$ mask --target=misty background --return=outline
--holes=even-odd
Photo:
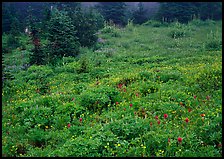
[[[116,25],[116,21],[123,26],[127,24],[128,20],[132,20],[136,24],[141,24],[149,20],[157,20],[163,22],[172,22],[176,20],[180,22],[186,23],[191,20],[195,18],[203,20],[210,19],[214,20],[218,20],[222,19],[222,2],[2,2],[2,32],[9,33],[14,24],[22,33],[27,25],[28,17],[32,16],[35,18],[35,22],[40,22],[47,17],[47,13],[52,6],[56,6],[62,9],[65,6],[74,6],[79,3],[83,10],[95,9],[99,11],[104,17],[106,21],[112,20]],[[114,8],[116,12],[112,13]],[[110,6],[108,10],[107,6]]]

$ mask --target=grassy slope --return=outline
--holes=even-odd
[[[221,48],[217,51],[209,51],[206,47],[213,32],[217,39],[221,42],[221,22],[202,25],[187,25],[173,24],[167,27],[139,26],[135,27],[131,26],[121,30],[115,28],[109,33],[103,33],[98,36],[107,39],[105,43],[100,45],[100,49],[93,51],[84,48],[80,59],[65,58],[61,64],[55,67],[45,66],[32,66],[26,71],[22,71],[18,68],[28,60],[28,51],[23,51],[24,55],[18,50],[6,56],[6,65],[16,65],[16,68],[10,68],[15,76],[15,80],[6,83],[3,92],[3,105],[2,109],[3,119],[2,123],[3,129],[2,134],[3,154],[7,156],[115,156],[220,156],[218,144],[222,142],[221,125],[222,119],[221,102],[221,70],[222,56]],[[185,36],[177,39],[172,38],[170,34],[173,30],[183,32]],[[86,73],[79,73],[82,61],[87,61]],[[183,138],[182,144],[178,144],[177,140],[178,136]],[[117,88],[120,83],[126,84],[121,89]],[[161,124],[157,123],[155,116],[159,117]],[[47,90],[46,94],[40,94],[41,90]],[[164,119],[163,114],[168,114],[168,118]],[[190,122],[186,123],[185,118],[189,118]],[[71,123],[71,127],[67,128],[67,123]],[[103,107],[102,111],[94,109]],[[79,121],[80,116],[84,121]],[[200,116],[205,113],[205,117]],[[193,95],[198,96],[194,99]]]

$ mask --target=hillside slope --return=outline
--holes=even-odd
[[[66,57],[56,66],[33,66],[23,69],[28,60],[29,51],[31,47],[26,36],[20,37],[22,42],[26,45],[26,50],[15,49],[11,54],[5,54],[5,61],[6,69],[12,73],[16,79],[4,81],[2,96],[2,156],[83,156],[142,156],[146,157],[157,156],[196,157],[211,156],[222,156],[222,47],[222,26],[221,22],[205,21],[207,22],[194,21],[187,25],[176,23],[165,25],[152,21],[140,26],[134,26],[130,23],[126,28],[119,29],[113,26],[106,26],[98,36],[104,40],[98,44],[98,49],[94,50],[83,48],[79,58]]]

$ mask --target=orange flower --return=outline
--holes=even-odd
[[[201,114],[202,117],[205,117],[205,114]]]
[[[184,106],[183,102],[180,102],[180,105],[183,106]]]

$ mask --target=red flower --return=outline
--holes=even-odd
[[[222,147],[222,144],[220,143],[216,146],[221,147]]]
[[[136,94],[137,98],[139,95],[137,92]]]
[[[81,123],[83,119],[81,118],[79,118],[79,120]]]
[[[150,122],[150,126],[152,126],[152,122]]]
[[[158,120],[158,116],[155,116],[155,119]]]
[[[130,107],[134,106],[132,105],[134,104],[130,104]]]
[[[120,102],[116,102],[116,105],[120,104],[118,103]]]
[[[72,98],[72,101],[74,101],[74,98]]]
[[[126,92],[126,89],[124,87],[123,91]]]
[[[194,95],[194,99],[196,99],[196,97],[198,96]]]
[[[66,126],[69,128],[70,128],[71,124],[70,123]]]
[[[124,84],[118,84],[118,88],[122,88],[122,85]]]
[[[159,119],[157,123],[160,124],[160,120]]]
[[[178,137],[178,142],[181,143],[183,139],[180,137]]]
[[[168,114],[164,114],[164,118],[165,120],[168,116]]]
[[[209,100],[210,100],[211,97],[210,96],[206,96],[206,99]]]
[[[189,121],[189,119],[187,118],[185,120],[187,124]]]
[[[191,109],[189,107],[188,112],[191,112]]]
[[[170,138],[168,138],[168,144],[170,142]]]

